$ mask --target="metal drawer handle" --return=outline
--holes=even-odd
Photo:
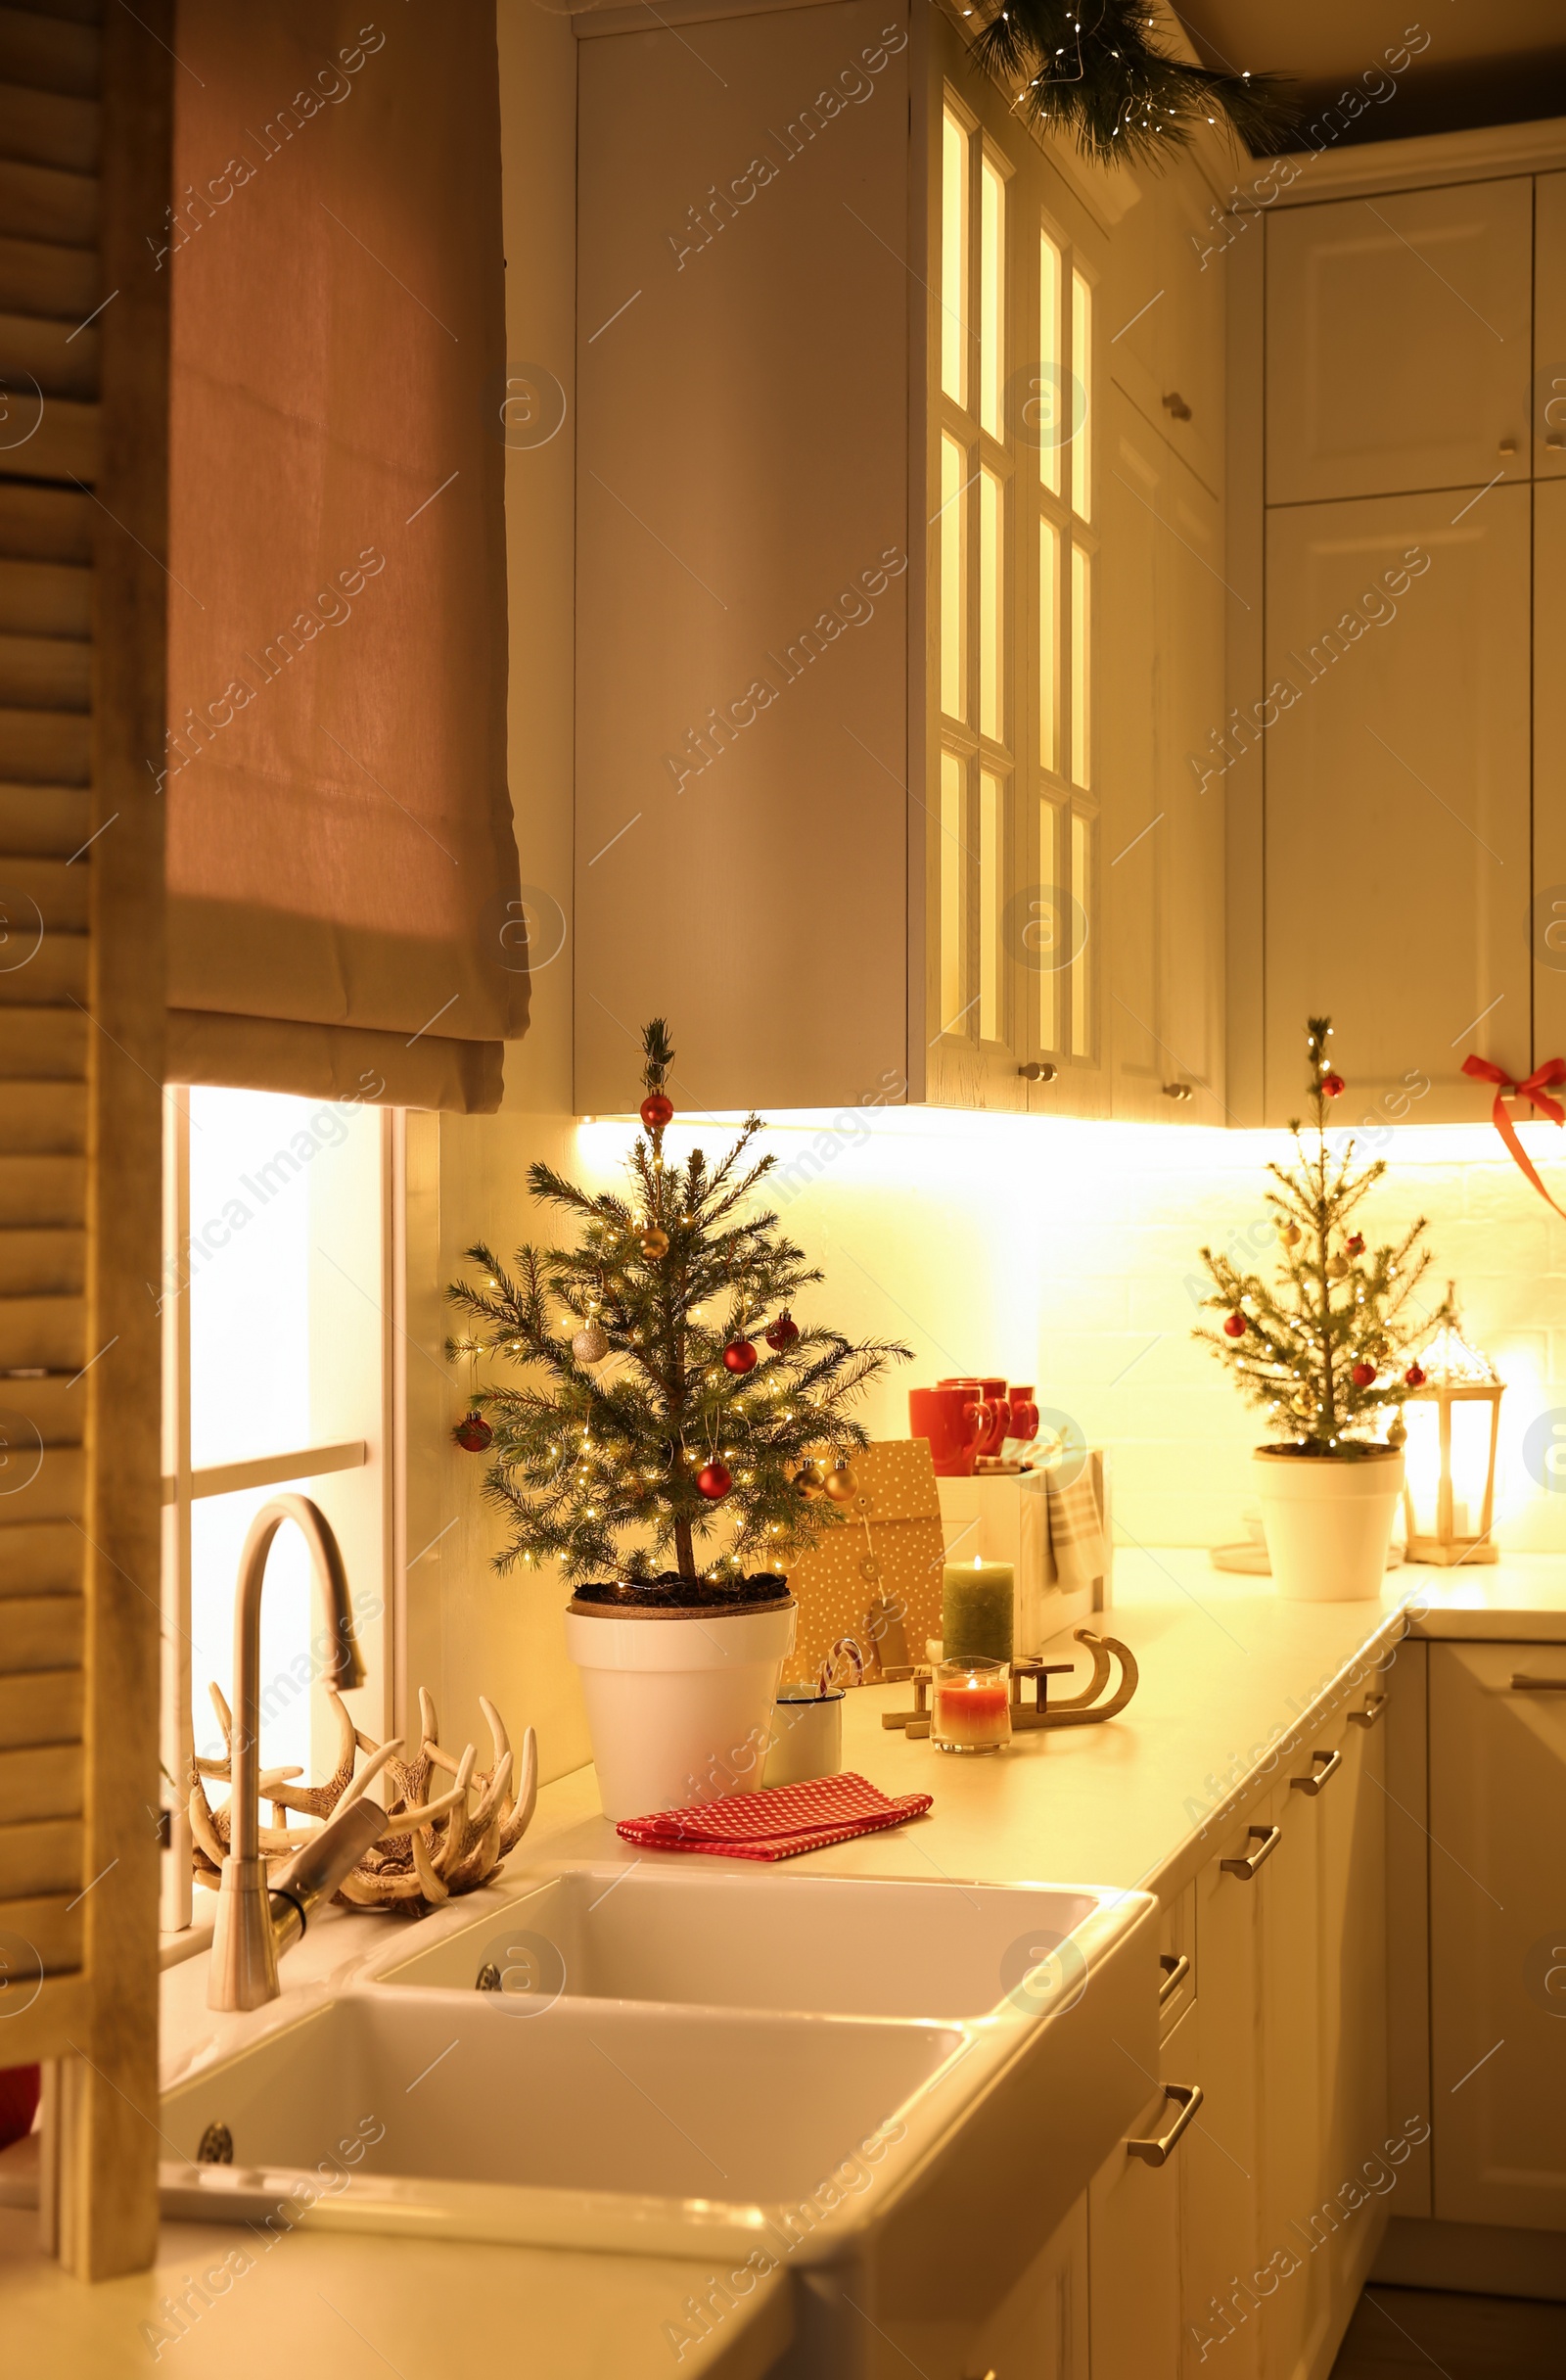
[[[1313,1797],[1319,1794],[1328,1780],[1334,1775],[1342,1762],[1344,1752],[1339,1749],[1331,1751],[1314,1750],[1312,1754],[1313,1762],[1318,1764],[1311,1775],[1295,1777],[1290,1781],[1293,1788]]]
[[[1203,2086],[1167,2083],[1164,2087],[1166,2099],[1181,2110],[1170,2129],[1160,2137],[1131,2139],[1127,2142],[1128,2154],[1155,2167],[1162,2167],[1195,2118],[1204,2098]]]
[[[1513,1673],[1510,1682],[1511,1690],[1519,1692],[1549,1692],[1566,1693],[1566,1677],[1556,1678],[1538,1677],[1525,1673]]]
[[[1247,1830],[1248,1840],[1260,1846],[1249,1854],[1223,1859],[1221,1863],[1222,1871],[1250,1881],[1275,1849],[1281,1838],[1282,1828],[1278,1825],[1267,1827],[1253,1825]]]
[[[1384,1693],[1369,1696],[1362,1709],[1352,1711],[1347,1715],[1352,1722],[1367,1728],[1373,1726],[1382,1715],[1387,1705],[1388,1696]]]
[[[1165,1980],[1160,1985],[1158,1997],[1161,2006],[1171,1998],[1190,1970],[1190,1960],[1187,1954],[1160,1953],[1160,1964],[1165,1973]]]

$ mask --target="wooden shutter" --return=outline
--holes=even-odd
[[[90,0],[37,0],[0,11],[0,2066],[50,2059],[55,2185],[46,2217],[62,2256],[86,2278],[149,2263],[156,2243],[157,1772],[160,1198],[162,1047],[162,822],[152,770],[162,745],[165,616],[167,276],[154,259],[168,199],[170,5],[143,0],[137,15]]]

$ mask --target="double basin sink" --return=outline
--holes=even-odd
[[[1145,2101],[1157,2059],[1155,1904],[1145,1893],[710,1869],[668,1855],[624,1866],[576,1865],[475,1896],[376,1951],[334,1995],[237,2054],[203,2068],[164,2096],[163,2207],[169,2217],[311,2226],[712,2260],[714,2273],[787,2261],[828,2298],[848,2292],[865,2318],[865,2353],[842,2369],[906,2366],[895,2338],[959,2337],[979,2310],[995,2305]]]

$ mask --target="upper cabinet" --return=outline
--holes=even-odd
[[[1144,185],[1055,163],[973,64],[954,21],[879,0],[831,0],[627,32],[580,16],[576,1100],[587,1111],[629,1103],[640,1021],[670,1015],[688,1102],[717,1108],[917,1100],[1034,1113],[1195,1115],[1221,1076],[1222,858],[1183,748],[1221,721],[1221,520],[1222,294],[1190,238],[1212,198],[1190,161]],[[1144,723],[1167,633],[1186,640],[1140,745],[1123,732],[1128,714]],[[1111,373],[1145,456],[1124,465],[1109,405]],[[1135,1063],[1121,1062],[1124,1011],[1137,1012]],[[1151,936],[1157,981],[1145,997],[1140,968]]]
[[[1267,224],[1267,501],[1276,504],[1469,486],[1528,474],[1533,257],[1533,180],[1523,177],[1306,205]]]
[[[1265,547],[1265,600],[1232,690],[1221,749],[1253,805],[1260,776],[1261,831],[1231,845],[1231,955],[1245,950],[1250,994],[1230,1005],[1231,1033],[1251,1036],[1236,1077],[1263,1086],[1260,1116],[1248,1092],[1244,1121],[1280,1121],[1299,1107],[1304,1017],[1332,1012],[1359,1124],[1469,1120],[1484,1111],[1462,1062],[1483,1055],[1520,1078],[1566,1040],[1566,835],[1558,824],[1566,776],[1566,715],[1556,691],[1566,464],[1566,175],[1555,171],[1277,208],[1265,223],[1265,283],[1235,318],[1236,363],[1265,348],[1265,444],[1234,506],[1230,573],[1254,608],[1254,554]],[[1264,920],[1259,983],[1255,948],[1232,929],[1257,910]]]

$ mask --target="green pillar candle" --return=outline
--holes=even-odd
[[[947,1563],[944,1569],[943,1649],[946,1660],[985,1657],[1009,1662],[1013,1652],[1014,1570],[1011,1564],[976,1560],[968,1563]]]

